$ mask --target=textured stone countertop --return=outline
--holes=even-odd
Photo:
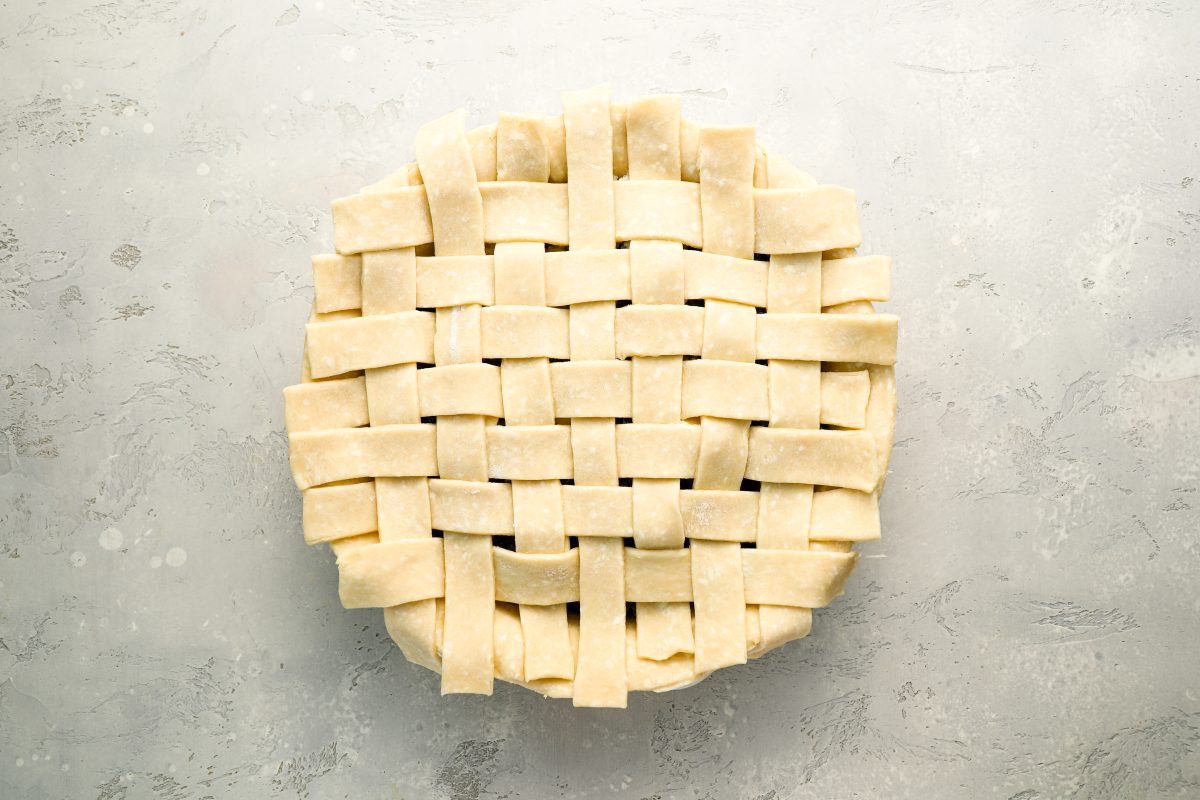
[[[643,798],[1200,798],[1200,184],[1200,7],[1189,1],[872,0],[800,8],[786,2],[599,3],[322,1],[18,0],[0,5],[0,790],[0,798]],[[331,554],[304,546],[282,429],[281,387],[296,381],[311,288],[309,255],[330,249],[329,202],[409,161],[417,125],[461,105],[476,126],[504,111],[557,112],[560,91],[608,82],[618,99],[678,91],[691,119],[757,124],[761,139],[822,179],[858,190],[868,251],[895,256],[895,295],[882,309],[901,315],[900,424],[883,509],[885,538],[868,546],[845,595],[817,616],[812,636],[678,693],[632,696],[627,712],[579,710],[500,683],[493,697],[439,697],[437,676],[407,663],[387,636],[379,611],[341,609]]]

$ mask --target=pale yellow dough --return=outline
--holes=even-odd
[[[501,114],[496,124],[467,130],[461,110],[419,128],[414,162],[333,205],[334,253],[313,256],[314,309],[306,327],[301,383],[283,390],[292,474],[303,495],[303,533],[308,544],[330,544],[337,556],[340,600],[346,608],[382,607],[387,630],[409,660],[441,673],[441,692],[491,693],[496,678],[583,706],[625,707],[630,691],[663,691],[691,685],[717,669],[745,662],[811,631],[814,612],[840,595],[857,559],[853,544],[880,538],[879,497],[894,436],[897,318],[874,309],[891,294],[891,258],[855,253],[862,237],[854,192],[819,182],[758,143],[750,126],[698,125],[682,118],[679,97],[659,96],[614,104],[605,88],[564,94],[562,115]]]

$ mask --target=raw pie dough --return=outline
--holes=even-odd
[[[872,303],[890,297],[890,258],[854,255],[861,235],[853,192],[817,181],[757,144],[752,126],[700,126],[681,119],[679,97],[656,96],[616,105],[605,88],[565,93],[561,117],[502,114],[497,124],[466,131],[461,110],[421,127],[416,138],[416,164],[333,204],[335,254],[314,256],[315,303],[307,330],[302,382],[284,390],[292,474],[303,493],[304,539],[331,545],[338,559],[340,599],[346,608],[382,607],[389,632],[410,661],[440,672],[442,693],[491,693],[495,677],[585,706],[625,707],[628,691],[676,689],[809,633],[812,611],[839,595],[857,557],[851,545],[880,536],[877,502],[894,434],[897,317],[875,313]]]

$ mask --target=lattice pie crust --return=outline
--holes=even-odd
[[[852,544],[879,537],[878,496],[893,440],[897,319],[872,308],[890,294],[890,258],[853,255],[861,237],[853,192],[821,184],[756,143],[753,127],[700,126],[681,119],[679,98],[661,95],[617,105],[602,88],[564,94],[561,117],[502,115],[497,124],[466,132],[461,111],[422,126],[416,137],[416,164],[333,204],[335,255],[314,256],[315,303],[307,330],[302,382],[284,391],[292,473],[303,494],[304,539],[331,545],[337,558],[344,607],[383,607],[387,629],[409,660],[440,672],[442,693],[491,693],[495,677],[585,706],[626,706],[628,691],[678,688],[809,633],[812,611],[839,595],[857,557]]]

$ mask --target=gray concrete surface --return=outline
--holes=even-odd
[[[1200,545],[1197,541],[1200,465],[1200,134],[1200,12],[1191,0],[889,1],[823,4],[811,11],[784,2],[567,5],[518,1],[464,3],[21,0],[0,5],[0,797],[7,798],[651,798],[1200,798]],[[869,546],[846,596],[818,616],[812,637],[679,693],[634,697],[627,712],[579,711],[503,685],[492,698],[439,697],[436,677],[406,663],[387,638],[379,612],[341,610],[331,555],[301,543],[298,498],[287,471],[279,389],[296,379],[310,293],[309,254],[329,248],[329,202],[409,159],[416,126],[461,104],[479,125],[505,110],[557,110],[559,91],[608,81],[618,97],[676,90],[697,120],[756,122],[764,139],[824,179],[858,189],[869,250],[896,256],[894,311],[902,316],[901,419],[884,509],[885,539]]]

